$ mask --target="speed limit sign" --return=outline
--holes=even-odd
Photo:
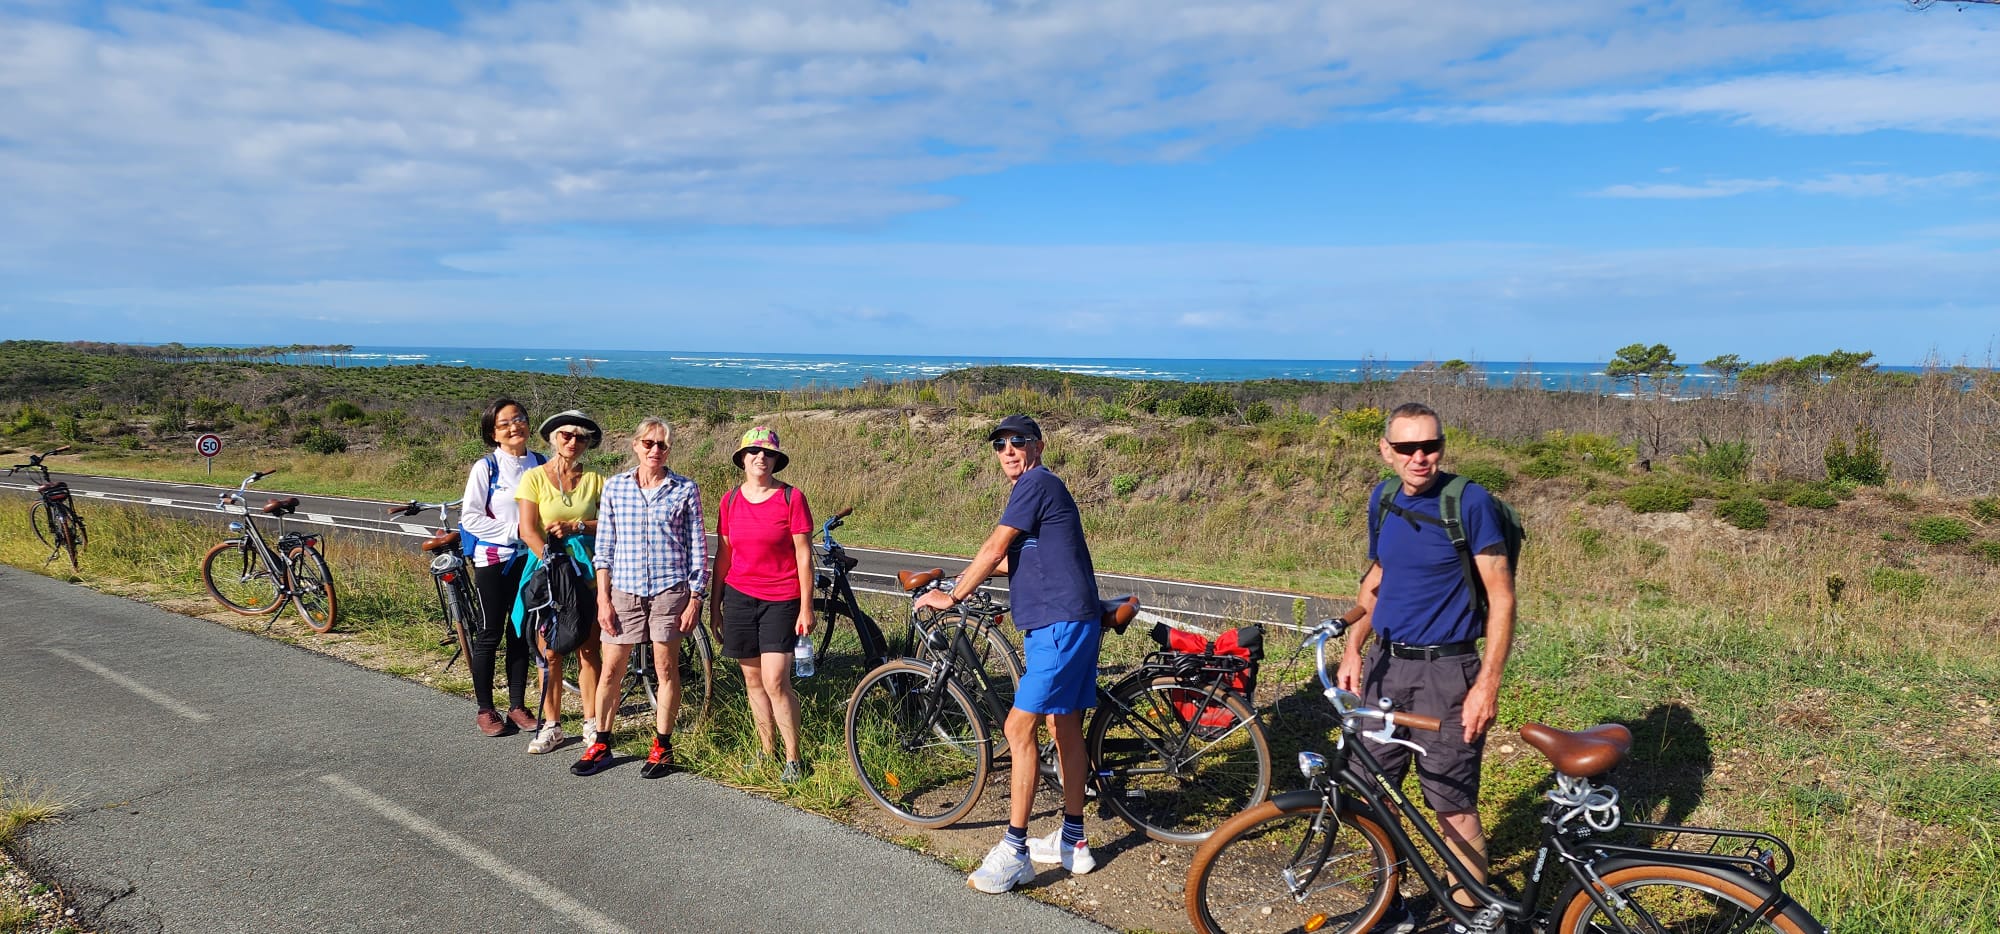
[[[222,448],[222,439],[214,433],[207,433],[200,436],[197,440],[196,445],[198,453],[205,458],[212,458],[218,455]]]

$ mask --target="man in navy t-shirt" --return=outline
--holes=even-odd
[[[1083,712],[1094,706],[1102,610],[1076,503],[1062,481],[1040,463],[1044,447],[1040,427],[1025,414],[1005,418],[988,436],[1012,489],[1000,522],[949,591],[933,590],[916,600],[917,608],[946,609],[972,595],[991,574],[1009,574],[1013,617],[1023,636],[1024,672],[1004,726],[1011,757],[1010,825],[1006,834],[967,881],[976,890],[997,894],[1036,877],[1032,862],[1058,863],[1078,875],[1096,867],[1082,828],[1087,762],[1082,730]],[[1027,825],[1039,776],[1038,726],[1045,717],[1055,738],[1063,786],[1064,824],[1061,830],[1031,841],[1027,837]]]
[[[1389,697],[1397,709],[1441,719],[1440,733],[1415,738],[1428,752],[1418,759],[1419,780],[1427,802],[1438,814],[1446,842],[1482,883],[1487,876],[1485,840],[1477,805],[1485,733],[1494,720],[1497,694],[1513,636],[1515,603],[1512,572],[1506,552],[1501,516],[1491,495],[1476,484],[1467,484],[1460,504],[1465,533],[1489,605],[1483,618],[1475,613],[1474,595],[1458,552],[1442,524],[1440,495],[1446,475],[1439,468],[1444,445],[1440,416],[1426,405],[1410,402],[1391,412],[1379,450],[1400,484],[1388,508],[1375,515],[1379,492],[1370,495],[1370,567],[1362,581],[1338,676],[1339,686],[1370,700]],[[1399,784],[1411,755],[1402,747],[1369,742],[1369,749]],[[1381,931],[1408,931],[1415,925],[1399,904]],[[1379,636],[1364,657],[1362,647],[1372,633]]]

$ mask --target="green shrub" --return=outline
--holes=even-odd
[[[2000,519],[2000,497],[1988,497],[1973,500],[1971,504],[1971,513],[1976,520],[1986,524]]]
[[[1455,466],[1453,472],[1463,476],[1496,494],[1503,493],[1511,486],[1512,478],[1504,466],[1496,462],[1480,460],[1474,460]]]
[[[1822,486],[1800,485],[1791,490],[1785,497],[1784,501],[1787,506],[1820,509],[1828,509],[1839,505],[1839,499],[1830,491]]]
[[[1971,539],[1972,533],[1970,525],[1963,520],[1948,516],[1925,516],[1912,521],[1910,525],[1911,534],[1917,540],[1929,545],[1938,546],[1960,543]]]
[[[1841,437],[1830,440],[1823,457],[1828,481],[1850,480],[1862,485],[1881,486],[1887,482],[1890,467],[1882,457],[1878,440],[1872,431],[1865,426],[1856,425],[1852,449]]]
[[[1386,429],[1386,414],[1378,408],[1369,406],[1357,409],[1337,412],[1333,416],[1339,429],[1349,436],[1362,439],[1375,439],[1383,436]]]
[[[1699,440],[1700,447],[1698,451],[1685,455],[1681,458],[1685,466],[1695,474],[1720,480],[1741,480],[1747,476],[1752,462],[1752,451],[1748,441],[1727,441],[1711,442],[1705,438]]]
[[[1233,414],[1235,410],[1233,400],[1227,391],[1212,386],[1197,384],[1186,389],[1172,403],[1174,414],[1189,417],[1219,417]]]
[[[1972,552],[1990,564],[2000,565],[2000,541],[1987,540],[1974,543],[1971,547]]]
[[[1675,512],[1686,512],[1693,506],[1693,495],[1685,488],[1676,484],[1661,482],[1647,482],[1628,487],[1619,496],[1627,507],[1636,513]]]
[[[1551,479],[1571,473],[1572,467],[1557,453],[1545,451],[1538,454],[1520,470],[1523,475],[1539,479]]]
[[[317,426],[313,426],[295,434],[292,439],[294,444],[311,453],[324,454],[344,453],[347,449],[348,443],[344,437],[334,432]]]
[[[1769,521],[1769,509],[1762,500],[1749,495],[1741,495],[1718,504],[1716,511],[1719,518],[1740,529],[1750,530],[1766,528]]]
[[[1269,421],[1275,417],[1275,410],[1267,401],[1259,400],[1252,403],[1244,409],[1243,416],[1246,422],[1250,424],[1261,424]]]
[[[1869,571],[1869,587],[1877,593],[1901,597],[1912,600],[1919,599],[1928,587],[1930,582],[1928,578],[1920,573],[1884,567],[1876,567]]]
[[[1121,497],[1129,495],[1137,490],[1141,482],[1141,477],[1136,474],[1121,474],[1113,477],[1111,481],[1112,492],[1116,495]]]

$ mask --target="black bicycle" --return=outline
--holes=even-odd
[[[5,472],[10,476],[19,471],[39,472],[42,482],[36,489],[38,499],[29,509],[30,525],[37,538],[51,549],[45,565],[67,552],[73,570],[79,567],[78,553],[88,542],[88,531],[85,522],[76,511],[69,486],[65,481],[52,481],[43,459],[69,450],[69,445],[65,445],[42,454],[30,456],[27,463],[14,465]]]
[[[696,728],[708,718],[714,698],[715,660],[714,642],[704,624],[681,638],[677,659],[681,688],[675,722],[675,734]],[[661,676],[655,663],[653,645],[649,640],[634,645],[620,690],[619,717],[658,710]],[[577,680],[579,662],[574,652],[564,659],[563,686],[573,696],[582,697]],[[587,625],[597,625],[594,611]],[[607,730],[615,726],[615,720],[603,725]]]
[[[864,667],[872,668],[888,660],[892,656],[879,625],[860,607],[849,576],[858,563],[834,537],[833,533],[854,510],[851,506],[834,514],[823,523],[819,542],[814,545],[814,589],[813,606],[816,619],[815,631],[810,637],[819,666],[824,668],[828,663],[833,634],[844,617],[856,633],[861,645]]]
[[[217,509],[228,513],[233,507],[245,520],[227,525],[235,537],[218,542],[201,560],[200,575],[211,597],[226,608],[246,616],[270,616],[273,621],[288,601],[294,604],[309,627],[322,634],[331,630],[337,621],[338,606],[333,576],[323,556],[319,534],[286,531],[283,520],[298,510],[299,498],[271,499],[257,512],[277,519],[280,533],[274,542],[267,539],[244,500],[248,487],[276,470],[251,473],[237,489],[219,495]]]
[[[1107,688],[1099,685],[1096,711],[1084,731],[1091,793],[1113,814],[1156,840],[1197,843],[1233,814],[1264,799],[1270,784],[1269,744],[1250,704],[1202,670],[1205,661],[1157,652]],[[967,629],[957,627],[944,636],[949,647],[926,658],[905,657],[888,662],[865,675],[850,699],[845,726],[850,760],[864,790],[876,804],[907,823],[926,828],[946,827],[962,818],[978,802],[990,773],[1006,754],[993,743],[1006,715],[992,688],[997,679],[984,671]],[[1137,598],[1127,597],[1105,602],[1104,626],[1121,632],[1139,610]],[[1046,782],[1060,782],[1052,742],[1042,746],[1040,772]],[[916,592],[940,585],[935,578]]]
[[[1341,620],[1326,620],[1312,634],[1321,682],[1341,721],[1331,755],[1302,751],[1298,761],[1310,787],[1278,796],[1230,819],[1195,853],[1185,887],[1187,916],[1203,934],[1290,931],[1365,932],[1383,920],[1410,868],[1454,923],[1452,931],[1557,934],[1703,934],[1757,930],[1801,934],[1823,934],[1824,928],[1781,888],[1793,865],[1792,851],[1776,836],[1749,831],[1647,824],[1623,820],[1616,788],[1591,781],[1618,764],[1633,740],[1627,727],[1611,723],[1572,733],[1533,723],[1523,726],[1521,738],[1551,760],[1557,778],[1541,820],[1541,842],[1517,900],[1470,878],[1465,865],[1393,784],[1359,738],[1423,748],[1395,734],[1398,728],[1435,732],[1439,720],[1366,704],[1356,694],[1336,688],[1327,673],[1326,645],[1348,628]],[[1403,828],[1412,825],[1455,883],[1439,875]],[[1652,847],[1599,839],[1621,828],[1650,837]],[[1555,866],[1568,873],[1553,901],[1541,906]],[[1464,908],[1451,896],[1462,895],[1477,906]]]
[[[471,569],[461,550],[461,534],[451,526],[449,510],[460,505],[462,501],[423,503],[412,500],[407,504],[391,507],[386,512],[391,516],[414,517],[433,509],[437,509],[439,530],[421,544],[420,549],[431,558],[428,566],[439,602],[445,632],[438,645],[455,645],[453,653],[444,666],[447,671],[462,656],[470,662],[474,629],[479,625],[481,610],[476,591],[471,581]]]

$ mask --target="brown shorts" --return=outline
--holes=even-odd
[[[603,641],[608,644],[635,645],[645,642],[668,643],[678,640],[684,635],[679,628],[679,618],[690,600],[688,587],[683,584],[649,597],[642,597],[614,589],[610,592],[617,633],[603,633]]]
[[[1440,718],[1442,725],[1438,733],[1399,730],[1397,735],[1425,747],[1426,755],[1416,757],[1419,782],[1427,803],[1438,812],[1476,810],[1485,735],[1469,744],[1463,741],[1462,711],[1465,699],[1481,668],[1479,653],[1429,660],[1391,658],[1379,637],[1371,646],[1365,659],[1361,697],[1371,705],[1379,698],[1390,697],[1396,710]],[[1363,742],[1397,786],[1403,782],[1412,753],[1406,747]]]

